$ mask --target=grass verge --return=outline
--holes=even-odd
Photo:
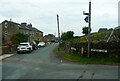
[[[80,56],[72,54],[67,53],[67,54],[62,55],[66,58],[68,58],[74,61],[85,64],[119,64],[119,59],[117,58],[113,58],[105,57],[107,58],[103,57],[104,58],[100,57],[89,57],[89,58],[85,56]]]

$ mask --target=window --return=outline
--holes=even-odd
[[[7,30],[6,32],[5,30],[5,36],[9,35],[8,34]]]
[[[8,26],[8,23],[6,21],[5,23],[5,28],[9,27]]]

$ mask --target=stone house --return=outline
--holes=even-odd
[[[42,41],[46,42],[50,42],[55,41],[55,36],[52,34],[47,34],[49,35],[45,35],[42,39]]]
[[[43,36],[43,32],[34,27],[32,27],[32,24],[22,23],[21,24],[17,23],[16,23],[12,21],[5,20],[5,22],[4,20],[1,24],[0,22],[0,29],[3,31],[0,31],[0,34],[2,34],[1,40],[2,38],[2,43],[7,42],[5,41],[10,41],[11,36],[19,32],[29,35],[29,40],[31,41],[36,40],[40,40]]]

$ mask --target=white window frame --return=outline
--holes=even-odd
[[[8,28],[8,23],[6,21],[4,25],[5,25],[5,28]]]
[[[5,36],[9,35],[8,34],[7,30],[6,32],[5,30]]]

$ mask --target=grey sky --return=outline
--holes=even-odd
[[[19,23],[23,22],[32,23],[34,27],[35,27],[44,32],[44,35],[50,33],[58,35],[57,34],[57,30],[56,15],[59,14],[60,22],[60,30],[61,32],[65,32],[70,30],[75,32],[75,35],[82,35],[82,27],[87,25],[84,20],[85,16],[83,15],[83,11],[84,11],[88,12],[88,8],[89,0],[0,0],[0,22],[4,21],[5,20],[10,20],[11,17],[12,19],[12,21]],[[118,1],[120,0],[91,0],[92,4],[92,32],[94,32],[99,31],[97,30],[102,27],[112,28],[118,26]]]

